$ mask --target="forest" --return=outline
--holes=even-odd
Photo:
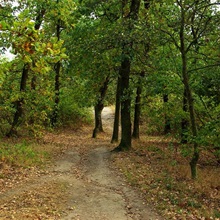
[[[133,153],[142,156],[147,152],[162,157],[172,157],[171,167],[180,166],[184,163],[180,176],[176,175],[180,182],[182,174],[188,170],[188,181],[193,184],[205,181],[198,170],[208,167],[215,173],[214,177],[219,181],[220,150],[220,0],[113,0],[109,1],[99,0],[5,0],[0,2],[0,145],[0,165],[6,162],[8,141],[26,138],[38,141],[47,133],[68,128],[74,130],[89,125],[91,133],[90,138],[99,139],[103,134],[102,112],[105,106],[113,106],[114,120],[109,140],[117,157],[122,154],[124,162],[117,164],[123,171],[128,163],[126,155],[135,161]],[[185,218],[188,219],[220,219],[219,199],[220,184],[211,182],[210,191],[217,194],[212,198],[213,206],[207,218]],[[150,137],[168,141],[161,151],[160,140],[157,145],[146,144]],[[125,170],[128,179],[138,185],[139,180],[134,177],[137,173]],[[165,185],[168,191],[176,188],[167,173]],[[200,209],[193,201],[188,201],[186,206]],[[182,205],[171,198],[171,203]]]

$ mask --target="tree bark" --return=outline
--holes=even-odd
[[[183,117],[185,118],[182,118],[181,125],[181,142],[182,144],[186,144],[187,142],[188,136],[187,132],[188,132],[189,123],[187,119],[188,118]],[[183,100],[183,104],[182,108],[184,113],[187,113],[188,112],[187,97],[185,87],[184,89]]]
[[[54,68],[55,72],[55,88],[54,86],[55,93],[54,108],[51,120],[51,125],[54,127],[56,124],[58,120],[59,105],[60,99],[60,78],[61,70],[62,66],[61,61],[59,61],[55,64]],[[61,28],[61,21],[62,20],[58,19],[56,27],[56,36],[58,41],[60,40]],[[59,3],[59,1],[56,2]]]
[[[92,137],[95,138],[96,138],[98,133],[101,132],[103,132],[102,119],[101,114],[104,107],[104,101],[107,91],[110,78],[111,77],[107,76],[102,86],[99,91],[100,93],[100,97],[99,97],[95,106],[95,128],[94,128]]]
[[[98,133],[100,132],[104,132],[102,124],[102,121],[101,114],[104,107],[105,106],[101,103],[99,103],[95,105],[95,128],[94,128],[92,137],[95,138],[96,138]]]
[[[138,133],[140,133],[139,129],[140,125],[141,107],[141,101],[142,85],[142,81],[141,76],[139,76],[139,80],[138,85],[136,91],[135,108],[134,117],[134,121],[132,137],[136,139],[139,139],[140,138],[140,134]]]
[[[60,60],[59,63],[58,61],[54,67],[55,71],[55,93],[54,108],[52,116],[51,121],[52,126],[55,126],[58,120],[59,103],[60,101],[60,77],[61,65],[62,67]]]
[[[119,122],[120,114],[120,110],[121,102],[120,104],[121,90],[121,79],[119,76],[117,82],[116,100],[115,108],[114,123],[113,133],[111,143],[113,143],[118,142],[119,132]]]
[[[130,113],[131,105],[131,101],[129,87],[130,66],[130,61],[128,57],[125,57],[123,61],[122,61],[120,73],[121,79],[121,140],[119,145],[116,149],[121,151],[124,150],[129,150],[131,147],[131,117]]]

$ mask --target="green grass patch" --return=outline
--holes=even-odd
[[[14,166],[31,167],[31,166],[42,165],[47,158],[48,158],[48,154],[47,152],[42,150],[38,150],[36,145],[24,142],[22,143],[13,144],[5,143],[1,143],[0,152],[0,161]]]
[[[214,218],[220,218],[220,210],[215,210],[213,211],[214,215]]]

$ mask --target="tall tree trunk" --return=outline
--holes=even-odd
[[[181,142],[182,144],[186,144],[187,142],[188,136],[187,132],[188,132],[189,123],[187,118],[185,116],[183,119],[182,117],[181,126]],[[185,87],[184,89],[183,100],[183,104],[182,108],[184,113],[187,113],[188,112],[187,97]]]
[[[120,114],[120,110],[121,102],[120,104],[121,90],[121,79],[119,76],[117,82],[116,100],[115,108],[114,123],[113,133],[111,143],[113,143],[118,142],[119,132],[119,122]]]
[[[132,40],[130,35],[128,35],[126,41],[123,45],[122,52],[122,58],[121,65],[119,73],[119,75],[121,78],[121,140],[119,145],[115,150],[115,151],[119,151],[128,150],[131,148],[131,117],[130,113],[131,107],[131,100],[129,88],[130,69],[131,65],[131,52],[133,44],[133,40]],[[125,4],[122,4],[122,17],[123,25],[128,25],[127,27],[130,34],[134,27],[134,23],[136,20],[137,22],[140,5],[140,0],[132,0],[130,4],[130,10],[128,14],[127,15],[125,11],[124,13]]]
[[[60,75],[62,66],[61,61],[59,61],[55,64],[54,68],[55,72],[55,85],[54,90],[55,88],[55,93],[54,108],[52,116],[51,121],[52,126],[55,126],[58,120],[59,103],[60,101]],[[58,41],[60,40],[61,28],[61,21],[62,20],[58,19],[56,29],[56,36]],[[59,2],[58,0],[57,3]]]
[[[166,134],[170,133],[171,129],[171,126],[169,117],[167,115],[167,109],[166,109],[165,110],[165,116],[164,121],[165,119],[164,130],[164,134]],[[169,100],[169,98],[168,94],[164,94],[163,96],[163,100],[165,107],[165,109],[167,104]]]
[[[51,121],[51,125],[54,126],[56,125],[58,118],[59,105],[60,99],[60,75],[61,67],[61,63],[59,60],[59,63],[58,61],[54,67],[55,73],[55,94],[54,107],[52,116]]]
[[[139,76],[139,80],[138,85],[136,91],[135,108],[134,117],[134,121],[132,137],[136,139],[139,139],[140,137],[139,130],[140,124],[141,108],[141,101],[142,85],[142,81],[141,76]]]
[[[102,119],[101,114],[104,107],[104,101],[107,91],[110,78],[111,77],[107,76],[102,86],[99,91],[100,93],[100,95],[95,106],[95,128],[94,128],[92,137],[95,138],[96,138],[98,133],[101,132],[103,132]]]
[[[198,145],[195,141],[195,140],[197,137],[197,130],[195,116],[194,108],[194,104],[193,100],[192,93],[189,83],[189,78],[187,68],[187,53],[185,43],[184,29],[185,25],[185,12],[183,6],[181,9],[181,20],[180,39],[180,49],[182,61],[182,70],[183,82],[185,87],[188,104],[189,111],[190,115],[191,128],[194,142],[193,144],[194,146],[194,150],[192,158],[190,162],[191,172],[191,176],[194,180],[197,176],[197,164],[199,157],[199,152]]]
[[[131,147],[131,117],[130,113],[131,103],[129,88],[130,65],[130,61],[128,57],[127,57],[122,61],[120,73],[121,79],[121,140],[119,145],[117,148],[117,150],[129,150]]]

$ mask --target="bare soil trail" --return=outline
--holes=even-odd
[[[29,178],[0,193],[0,219],[14,219],[18,220],[33,219],[37,219],[84,220],[150,220],[162,219],[149,207],[145,203],[140,194],[127,184],[121,176],[111,165],[111,150],[115,147],[110,143],[110,129],[113,122],[113,114],[111,108],[105,108],[103,114],[103,125],[106,132],[102,134],[96,139],[91,139],[91,128],[84,127],[76,131],[65,130],[55,134],[48,134],[45,138],[45,145],[51,144],[55,149],[62,153],[50,166],[34,174]]]

